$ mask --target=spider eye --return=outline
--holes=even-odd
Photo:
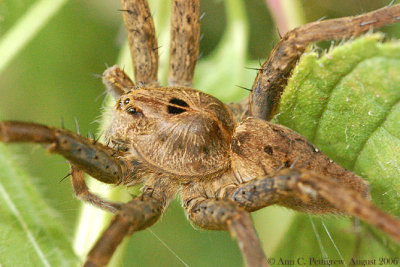
[[[189,107],[189,105],[184,101],[180,99],[176,98],[172,98],[169,102],[171,104],[173,104],[173,107],[172,105],[168,105],[168,113],[171,114],[178,114],[182,113],[186,111],[186,109],[179,107]]]
[[[130,108],[126,109],[127,112],[132,115],[136,115],[139,111],[135,108],[133,107],[128,107]]]

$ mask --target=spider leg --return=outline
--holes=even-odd
[[[182,202],[189,219],[200,227],[211,230],[228,230],[232,236],[236,238],[247,266],[268,266],[265,256],[251,220],[250,214],[238,206],[233,202],[229,200],[208,199],[203,197],[192,198],[190,192],[186,198],[184,190],[182,193]]]
[[[101,266],[105,266],[112,256],[117,247],[122,241],[125,236],[133,234],[134,232],[142,230],[154,224],[158,219],[170,201],[175,195],[177,191],[178,185],[169,183],[169,180],[157,178],[158,179],[150,179],[146,184],[143,190],[143,194],[139,196],[127,203],[121,206],[121,208],[116,214],[108,227],[103,233],[89,253],[84,266],[86,267]]]
[[[248,109],[248,99],[247,97],[245,98],[239,102],[226,103],[226,106],[229,108],[237,122],[240,122],[246,114],[246,112]]]
[[[198,56],[199,50],[200,25],[199,23],[200,5],[199,0],[172,0],[171,32],[170,60],[169,67],[169,76],[168,81],[169,85],[184,86],[191,87],[195,68]]]
[[[400,243],[400,221],[376,207],[367,199],[359,193],[336,181],[312,171],[304,170],[285,169],[279,172],[273,177],[253,180],[241,185],[236,189],[232,191],[229,198],[248,211],[254,211],[266,206],[274,204],[278,204],[296,209],[295,205],[323,205],[324,207],[328,204],[331,208],[330,212],[344,212],[350,215],[356,216],[387,233]],[[314,207],[313,211],[318,211],[318,207]]]
[[[120,203],[112,202],[104,199],[99,196],[92,193],[89,190],[84,179],[84,172],[80,170],[74,165],[70,163],[71,169],[71,180],[76,197],[81,200],[89,203],[97,207],[110,212],[115,213],[121,209],[122,204]]]
[[[277,43],[266,62],[262,66],[255,79],[249,99],[249,115],[255,117],[267,120],[271,119],[275,112],[281,96],[292,70],[295,66],[297,61],[310,43],[324,40],[348,38],[359,35],[375,28],[394,23],[399,21],[400,17],[400,4],[393,6],[389,6],[358,16],[327,20],[310,23],[299,27],[289,32]]]
[[[10,143],[19,142],[41,143],[47,146],[50,152],[59,154],[63,156],[79,169],[91,175],[91,176],[104,183],[115,184],[121,184],[126,175],[126,169],[130,163],[121,160],[114,156],[115,150],[102,144],[81,136],[70,131],[62,129],[58,129],[38,124],[25,122],[11,121],[0,122],[0,142]]]
[[[106,87],[108,93],[116,100],[123,94],[127,92],[135,87],[135,85],[125,72],[116,65],[110,67],[104,71],[102,79],[103,83]]]
[[[117,247],[122,241],[125,236],[146,228],[154,224],[162,213],[162,204],[159,200],[143,195],[142,195],[123,205],[114,217],[111,223],[105,231],[97,241],[95,245],[88,254],[84,267],[101,266],[105,266],[112,256]]]
[[[154,24],[147,1],[145,0],[121,0],[124,21],[127,32],[134,72],[135,80],[138,85],[144,85],[152,87],[157,87],[159,84],[157,79],[158,65],[158,53],[157,40],[156,38]]]

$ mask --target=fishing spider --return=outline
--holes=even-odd
[[[172,27],[168,86],[162,88],[157,80],[158,62],[158,50],[153,21],[147,2],[143,0],[122,0],[122,8],[134,69],[135,84],[118,66],[109,67],[102,76],[108,92],[117,101],[106,133],[106,145],[64,129],[57,129],[33,123],[10,121],[0,122],[0,142],[31,142],[45,144],[50,152],[60,154],[70,161],[73,188],[78,198],[115,214],[111,223],[89,253],[83,266],[103,266],[107,264],[115,250],[124,237],[154,224],[174,197],[179,191],[188,219],[204,229],[228,230],[237,240],[247,266],[268,266],[267,262],[248,213],[276,203],[300,211],[315,213],[345,213],[356,216],[387,233],[395,240],[400,241],[400,222],[372,205],[369,200],[368,186],[360,177],[336,164],[300,135],[283,126],[270,123],[289,76],[297,61],[310,42],[332,39],[348,38],[397,21],[400,16],[400,5],[387,7],[362,15],[311,23],[292,30],[282,37],[258,72],[247,102],[225,105],[215,98],[191,87],[198,54],[199,32],[199,0],[172,0]],[[124,204],[110,201],[91,193],[84,182],[84,172],[103,183],[129,186],[144,184],[141,195]]]

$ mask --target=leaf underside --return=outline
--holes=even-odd
[[[332,159],[352,171],[369,181],[373,202],[387,212],[400,217],[400,102],[400,42],[381,43],[382,34],[370,34],[336,47],[319,58],[316,52],[304,54],[295,69],[282,97],[278,112],[273,122],[285,125],[298,132],[304,136]],[[357,244],[357,237],[350,221],[336,218],[322,216],[296,215],[288,231],[275,251],[275,255],[289,258],[299,256],[306,258],[308,265],[310,257],[321,259],[343,259],[348,263],[352,256],[366,255],[379,257],[398,253],[398,247],[392,243],[385,243],[375,229],[371,231],[361,231],[360,236],[361,243]],[[313,242],[303,242],[308,239]]]

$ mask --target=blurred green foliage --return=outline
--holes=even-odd
[[[103,86],[97,75],[102,73],[106,65],[115,64],[125,37],[118,1],[100,0],[77,1],[71,0],[63,8],[36,36],[18,55],[0,76],[0,120],[18,120],[31,121],[59,127],[63,121],[67,129],[75,129],[74,117],[79,123],[81,133],[85,135],[90,131],[96,133],[99,125],[95,122],[101,114]],[[227,233],[196,230],[190,225],[176,200],[152,230],[190,266],[242,266],[242,259],[236,244]],[[71,240],[79,210],[79,202],[73,198],[70,183],[58,181],[68,172],[68,164],[60,157],[46,154],[42,149],[29,145],[8,146],[13,161],[33,177],[36,188],[53,208],[60,214],[60,221],[65,227]],[[263,0],[244,1],[249,20],[248,62],[242,67],[246,81],[242,86],[251,87],[251,79],[246,78],[256,74],[244,67],[259,67],[257,61],[264,61],[277,38],[276,30]],[[131,239],[123,264],[129,267],[133,263],[138,266],[181,266],[180,261],[156,238],[147,230],[134,235]],[[361,13],[384,6],[391,1],[336,0],[334,6],[330,0],[308,0],[303,2],[308,21],[316,20],[326,15],[330,18]],[[224,1],[202,0],[202,10],[206,14],[202,22],[202,32],[205,36],[201,42],[202,58],[207,59],[217,46],[225,29]],[[268,254],[272,251],[285,231],[293,211],[273,207],[254,213],[255,223]],[[21,17],[35,1],[31,0],[2,0],[0,4],[0,39]],[[399,26],[389,26],[384,29],[390,32],[390,36],[399,37]],[[168,53],[168,44],[161,44],[161,53]],[[303,227],[311,232],[311,224],[307,223]],[[233,90],[236,84],[232,84],[226,91]],[[158,9],[153,9],[155,17]]]

